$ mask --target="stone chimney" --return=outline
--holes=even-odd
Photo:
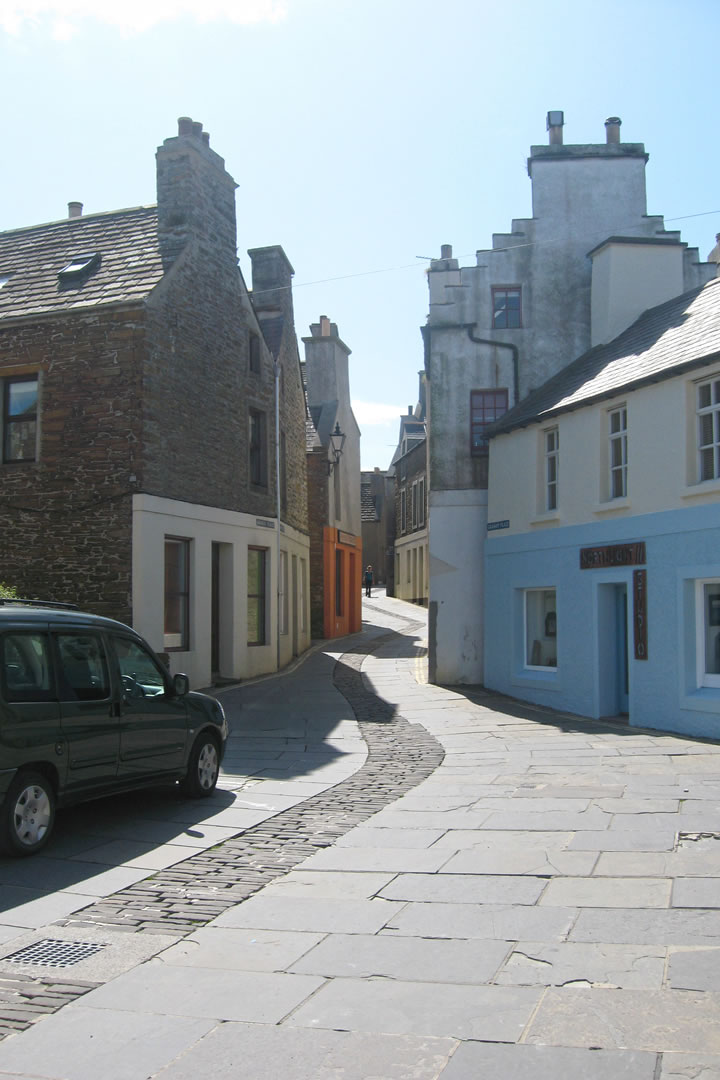
[[[248,251],[252,267],[252,298],[254,307],[262,319],[264,312],[266,317],[272,316],[283,317],[290,326],[294,326],[292,290],[292,281],[294,270],[281,246],[273,245],[265,247],[252,249]]]
[[[82,217],[83,203],[78,201],[70,201],[68,204],[68,219],[74,219]]]
[[[226,171],[224,160],[210,148],[208,134],[203,131],[202,124],[186,116],[178,119],[178,135],[165,140],[156,153],[157,179],[158,235],[164,264],[168,268],[192,240],[202,244],[215,263],[223,263],[233,268],[237,267],[235,197],[236,183]]]
[[[304,337],[307,390],[307,398],[310,405],[332,402],[342,402],[348,409],[350,405],[349,372],[348,358],[351,351],[339,337],[337,324],[332,323],[326,316],[321,316],[319,321],[310,326],[311,337]]]

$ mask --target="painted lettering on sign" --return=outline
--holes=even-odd
[[[338,531],[338,542],[346,545],[355,546],[356,537],[352,534],[339,530]]]
[[[580,569],[613,568],[611,567],[638,565],[646,562],[646,555],[645,542],[637,542],[628,544],[600,546],[580,549]]]
[[[634,655],[636,660],[648,660],[647,594],[647,571],[643,569],[633,571],[633,605],[634,627]]]
[[[510,527],[510,521],[507,519],[505,520],[496,521],[492,522],[488,522],[487,527],[487,531],[493,531],[502,529],[506,529]]]

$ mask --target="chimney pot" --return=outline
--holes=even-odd
[[[452,245],[448,244],[442,244],[441,247],[441,259],[452,259]]]
[[[413,414],[413,406],[411,405],[409,405],[407,414],[408,416],[412,416]]]
[[[606,136],[606,141],[608,144],[620,142],[620,127],[622,122],[619,117],[610,117],[605,120]]]
[[[203,131],[202,134],[202,140],[204,144],[209,147],[210,143],[210,136],[209,132]]]
[[[563,137],[564,115],[563,111],[557,110],[547,112],[547,129],[549,133],[549,141],[550,145],[561,145],[563,142]]]
[[[70,201],[68,204],[68,218],[71,219],[82,217],[83,203],[78,201]]]
[[[188,136],[192,134],[193,122],[190,117],[180,117],[178,120],[178,136]]]
[[[201,122],[192,122],[191,129],[192,136],[196,138],[200,139],[202,135],[203,127]]]
[[[331,336],[331,332],[330,321],[328,317],[323,314],[320,318],[320,329],[321,333],[320,336],[325,337]]]

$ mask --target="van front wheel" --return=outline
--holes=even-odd
[[[22,771],[16,776],[8,790],[2,809],[2,817],[0,823],[0,843],[7,854],[18,856],[32,855],[39,851],[47,844],[53,829],[55,817],[55,795],[52,786],[44,775],[30,771]]]
[[[187,774],[181,785],[183,793],[193,798],[209,797],[215,789],[218,779],[220,762],[217,742],[211,735],[207,734],[197,737],[190,754]]]

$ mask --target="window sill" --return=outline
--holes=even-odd
[[[558,692],[562,689],[562,683],[559,677],[557,668],[550,668],[546,670],[528,668],[515,672],[510,679],[511,685],[526,688],[541,689],[549,691]]]
[[[684,499],[688,499],[710,495],[715,496],[720,493],[720,478],[716,479],[703,481],[696,484],[687,486],[680,491],[680,497]]]
[[[714,713],[720,713],[720,688],[708,687],[700,687],[685,694],[680,701],[680,705],[681,709],[688,709],[698,711]]]
[[[529,520],[529,525],[538,525],[551,524],[560,521],[560,514],[558,510],[553,510],[538,514]]]
[[[596,514],[604,514],[629,509],[631,508],[631,502],[629,497],[625,496],[607,500],[603,502],[597,503],[592,507],[592,512]]]

